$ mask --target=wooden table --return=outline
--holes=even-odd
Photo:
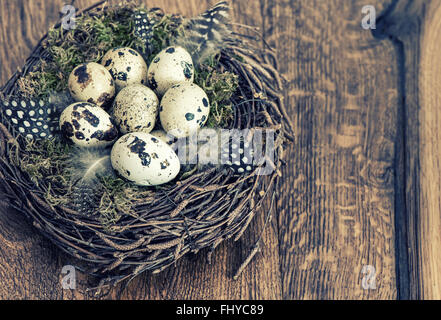
[[[441,1],[369,0],[369,4],[375,7],[378,20],[374,34],[362,26],[364,0],[232,0],[235,21],[260,27],[268,42],[277,49],[280,69],[286,79],[285,96],[298,138],[288,151],[290,160],[283,173],[284,177],[278,188],[276,214],[264,234],[264,247],[237,281],[232,280],[232,275],[248,253],[263,225],[263,216],[254,222],[239,242],[226,242],[217,249],[211,266],[206,260],[206,252],[186,257],[159,275],[141,275],[125,288],[113,289],[106,298],[141,299],[360,299],[441,298],[440,134],[441,111],[439,107],[441,98],[439,49]],[[61,289],[62,267],[71,263],[70,259],[39,235],[20,213],[13,211],[2,200],[0,211],[0,298],[21,299],[83,299],[80,292]],[[40,38],[59,18],[63,0],[0,0],[0,84],[4,83],[23,62]],[[204,10],[216,0],[148,0],[149,6],[159,6],[170,12],[192,16]],[[89,6],[94,0],[75,1],[78,10]]]

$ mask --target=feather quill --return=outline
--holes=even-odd
[[[171,41],[175,45],[184,47],[192,56],[195,64],[203,64],[208,58],[217,54],[223,49],[231,35],[231,31],[228,26],[230,22],[230,7],[228,1],[222,1],[217,4],[205,12],[194,18],[185,20],[184,23],[184,31],[182,35],[175,38]]]
[[[73,209],[82,214],[87,215],[93,214],[99,206],[100,202],[100,198],[103,190],[103,187],[98,177],[115,174],[114,173],[111,166],[110,155],[110,150],[106,149],[79,149],[73,151],[73,155],[69,162],[69,170],[71,174],[72,192],[72,203]]]

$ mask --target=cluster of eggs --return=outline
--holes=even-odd
[[[180,170],[179,158],[167,142],[167,138],[171,135],[177,138],[187,137],[206,124],[209,113],[209,100],[204,90],[194,83],[194,66],[190,54],[180,46],[171,46],[163,50],[154,57],[149,67],[139,52],[129,48],[115,48],[106,53],[100,64],[92,62],[81,64],[72,71],[68,81],[69,92],[77,102],[67,107],[60,116],[60,128],[64,136],[77,145],[86,148],[107,147],[112,145],[111,158],[112,166],[120,175],[138,185],[151,186],[163,184],[171,181],[177,176]],[[158,118],[163,130],[154,130]]]

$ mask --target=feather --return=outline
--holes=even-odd
[[[58,125],[59,113],[55,105],[51,104],[48,100],[42,99],[30,99],[16,96],[0,101],[1,110],[4,117],[18,133],[27,138],[36,140],[50,138],[52,137],[58,129]]]
[[[200,64],[205,63],[206,59],[219,53],[230,37],[231,33],[230,29],[228,27],[230,20],[230,7],[228,1],[222,1],[197,17],[184,21],[184,31],[182,35],[172,40],[172,44],[184,47],[192,56],[195,64]]]
[[[254,167],[253,161],[254,153],[253,146],[242,136],[238,138],[230,137],[227,143],[222,146],[221,159],[221,164],[230,169],[235,173],[242,174],[253,171]]]
[[[94,213],[100,204],[100,200],[103,189],[101,182],[99,181],[99,177],[107,175],[113,175],[114,173],[111,166],[110,157],[110,150],[106,149],[84,149],[78,148],[72,152],[73,155],[69,161],[69,170],[71,174],[72,192],[72,205],[73,209],[82,214],[89,215]]]
[[[35,139],[35,140],[51,138],[58,132],[58,127],[59,117],[62,111],[65,107],[74,102],[68,91],[51,94],[48,99],[38,98],[24,98],[17,95],[0,101],[1,110],[3,115],[15,130],[23,136],[29,139]]]
[[[238,132],[234,133],[220,129],[209,129],[205,128],[199,131],[197,139],[195,137],[187,139],[181,143],[185,144],[185,152],[179,154],[181,163],[191,164],[189,166],[185,166],[186,170],[191,169],[193,164],[197,163],[197,168],[202,169],[209,167],[214,167],[221,170],[224,169],[231,170],[236,174],[243,174],[255,170],[253,142],[246,138]],[[179,150],[180,145],[176,146]],[[197,145],[193,144],[197,141]]]
[[[62,111],[71,104],[75,103],[76,102],[68,90],[63,90],[65,91],[57,92],[52,92],[49,96],[48,100],[51,105],[55,108],[57,112],[56,113],[57,115],[61,114]]]
[[[135,29],[134,33],[136,37],[137,37],[143,41],[146,47],[146,54],[149,55],[152,51],[152,41],[154,33],[154,26],[158,20],[158,17],[163,13],[159,9],[154,8],[147,11],[141,9],[134,12],[133,16],[133,20],[135,25]]]
[[[72,169],[71,174],[73,178],[77,181],[85,184],[89,184],[94,182],[97,177],[108,172],[110,167],[110,150],[106,149],[86,149],[78,148],[73,151],[73,155],[70,160]]]

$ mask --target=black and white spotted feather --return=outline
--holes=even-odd
[[[53,137],[58,128],[58,123],[59,115],[57,111],[57,107],[46,100],[40,99],[10,98],[1,102],[3,115],[17,133],[29,139],[39,140]]]
[[[151,53],[152,47],[152,42],[154,31],[154,25],[156,24],[157,20],[158,13],[158,9],[153,9],[147,10],[142,9],[135,11],[133,15],[133,19],[135,26],[134,34],[143,41],[146,47],[147,55]]]
[[[252,143],[246,141],[244,137],[240,137],[239,139],[235,139],[231,137],[228,142],[228,143],[223,146],[221,152],[221,163],[225,167],[230,169],[234,172],[238,174],[251,173],[255,168],[253,162],[254,158],[254,154],[253,147]]]
[[[199,167],[203,167],[207,166],[222,169],[232,170],[236,174],[244,174],[252,172],[256,168],[254,158],[255,158],[253,141],[249,141],[242,135],[232,135],[225,139],[220,130],[216,130],[216,133],[198,142],[197,161]],[[210,131],[214,129],[206,129]]]
[[[228,24],[230,23],[230,7],[228,1],[222,1],[217,4],[205,12],[194,18],[184,21],[184,34],[172,41],[174,45],[178,45],[184,47],[192,56],[195,64],[200,64],[206,61],[206,59],[219,53],[225,46],[231,34]]]
[[[53,93],[48,99],[26,98],[15,96],[0,101],[1,112],[6,120],[15,130],[20,135],[29,139],[39,140],[53,137],[58,131],[59,116],[62,110],[73,101],[68,92]]]

